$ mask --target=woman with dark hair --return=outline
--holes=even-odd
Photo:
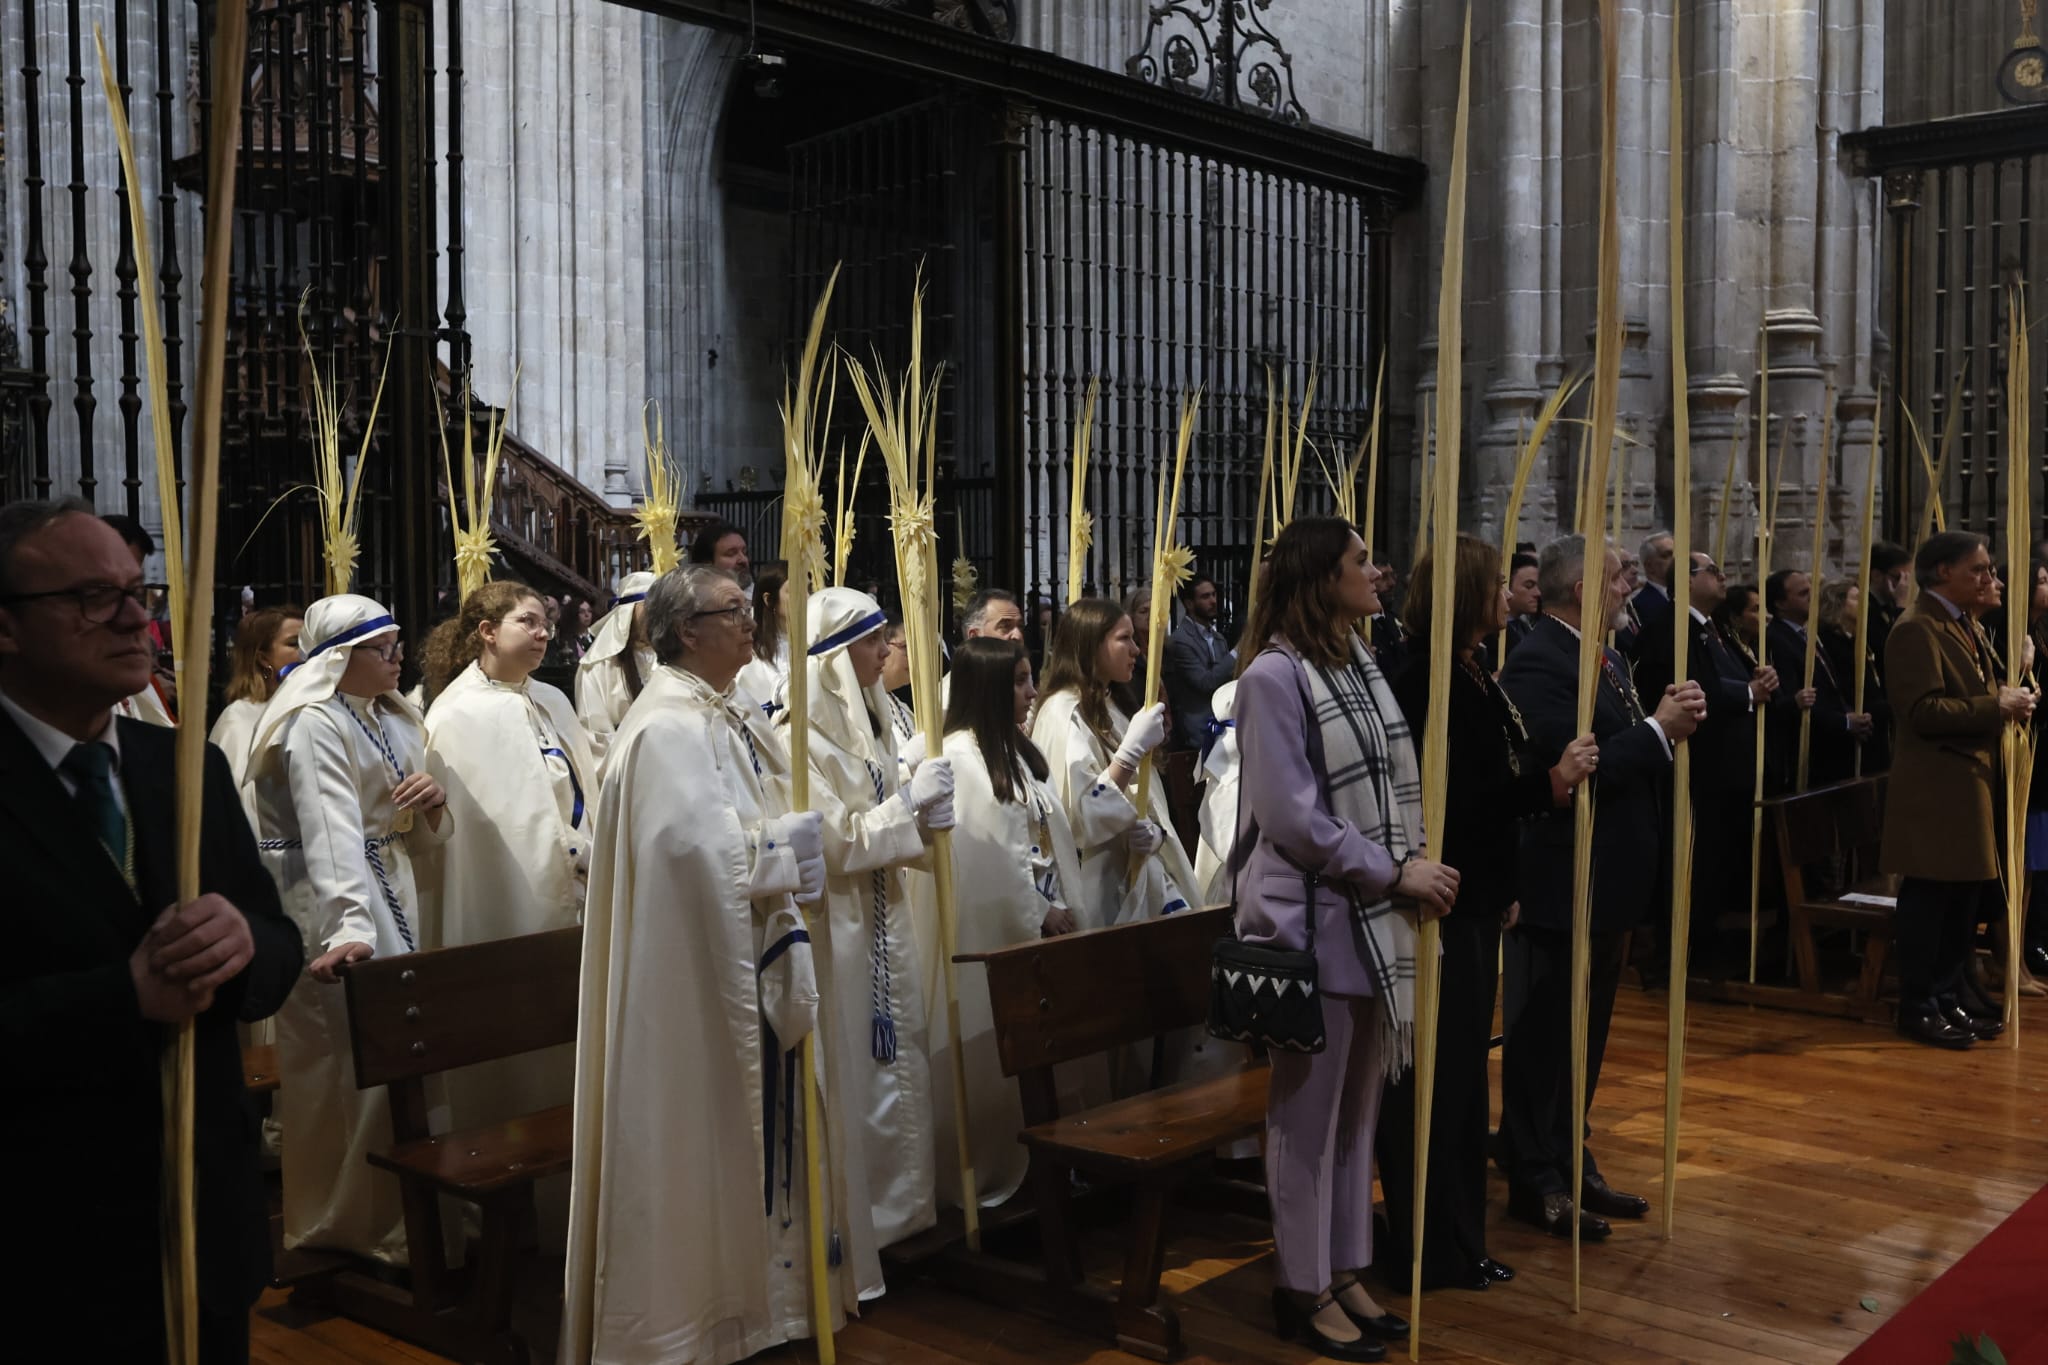
[[[1858,671],[1853,658],[1861,589],[1853,579],[1841,578],[1826,581],[1819,590],[1816,617],[1818,628],[1817,645],[1845,693],[1845,701],[1854,704],[1853,681]],[[1871,638],[1866,638],[1862,665],[1865,682],[1862,712],[1871,718],[1870,734],[1861,740],[1861,775],[1872,775],[1888,768],[1892,717],[1881,679]]]
[[[956,821],[951,845],[959,897],[956,952],[977,954],[1076,930],[1084,921],[1068,897],[1082,885],[1078,857],[1064,811],[1048,784],[1049,764],[1021,727],[1037,696],[1029,661],[1020,643],[993,637],[967,639],[954,653],[944,752],[954,772]],[[1016,1085],[1002,1078],[985,972],[963,970],[958,979],[962,1046],[966,1049],[967,1101],[980,1203],[991,1208],[1019,1190],[1028,1169],[1028,1151],[1015,1140],[1024,1123]],[[934,1019],[932,1068],[942,1198],[958,1191],[949,1060],[942,1016]]]
[[[1163,706],[1156,704],[1131,717],[1113,700],[1113,688],[1130,683],[1139,653],[1131,617],[1116,602],[1088,597],[1073,604],[1060,620],[1030,736],[1050,765],[1049,783],[1067,815],[1078,848],[1082,887],[1070,890],[1070,903],[1090,919],[1082,928],[1155,917],[1195,904],[1197,886],[1184,849],[1163,823],[1167,810],[1163,784],[1155,770],[1146,792],[1129,793],[1143,758],[1162,742],[1167,732]]]
[[[638,571],[622,578],[611,611],[597,624],[592,644],[579,662],[575,687],[576,712],[589,738],[592,755],[598,766],[597,781],[602,779],[607,746],[631,706],[652,676],[658,662],[646,631],[644,601],[656,578],[652,572]]]
[[[1455,908],[1441,923],[1440,994],[1422,1280],[1424,1289],[1451,1287],[1480,1290],[1514,1273],[1488,1256],[1485,1228],[1489,1102],[1488,1062],[1502,930],[1515,922],[1520,820],[1569,801],[1569,792],[1597,766],[1598,744],[1589,733],[1573,741],[1554,768],[1539,765],[1520,714],[1480,659],[1484,644],[1497,638],[1510,604],[1495,546],[1461,533],[1455,543],[1452,667],[1447,677],[1447,799],[1444,827],[1432,845],[1444,863],[1461,874]],[[1405,1076],[1389,1085],[1379,1123],[1380,1170],[1390,1234],[1378,1257],[1385,1279],[1405,1289],[1412,1267],[1414,1091]],[[1420,750],[1434,681],[1431,671],[1435,571],[1432,551],[1417,561],[1403,615],[1415,645],[1393,691]]]
[[[253,826],[257,815],[253,789],[244,785],[251,740],[265,704],[276,687],[280,671],[300,660],[299,637],[303,624],[303,610],[295,605],[286,604],[248,612],[236,625],[225,697],[227,703],[211,730],[209,740],[225,754]]]
[[[1422,856],[1420,769],[1401,710],[1357,630],[1381,608],[1371,556],[1351,524],[1335,517],[1295,519],[1276,538],[1256,614],[1248,627],[1236,703],[1243,804],[1231,866],[1240,940],[1315,955],[1327,1046],[1319,1053],[1274,1052],[1264,1151],[1278,1265],[1272,1301],[1278,1332],[1337,1360],[1368,1361],[1384,1358],[1378,1340],[1405,1336],[1407,1323],[1380,1308],[1358,1279],[1372,1260],[1373,1142],[1383,1083],[1409,1066],[1414,1046],[1417,924],[1448,912],[1457,896],[1459,873]]]
[[[737,682],[750,699],[772,718],[784,704],[783,695],[789,668],[785,589],[788,579],[787,562],[778,560],[761,563],[754,574],[752,594],[753,628],[753,657],[741,671]]]
[[[1726,598],[1713,615],[1713,622],[1738,657],[1752,673],[1760,666],[1758,648],[1761,602],[1759,591],[1755,585],[1733,584],[1728,587]]]

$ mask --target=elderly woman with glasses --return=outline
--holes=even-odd
[[[389,610],[364,596],[344,595],[318,600],[307,611],[300,639],[303,661],[285,673],[256,727],[245,779],[254,782],[261,850],[312,957],[276,1022],[282,1085],[277,1114],[289,1137],[283,1159],[284,1245],[328,1248],[404,1265],[408,1254],[397,1184],[368,1165],[369,1155],[387,1149],[393,1137],[385,1090],[355,1087],[346,1007],[336,972],[344,964],[432,947],[435,929],[423,923],[411,856],[417,846],[446,839],[445,792],[425,769],[423,722],[397,690],[403,645]]]

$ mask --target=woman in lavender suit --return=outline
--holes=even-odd
[[[1374,1361],[1385,1353],[1377,1340],[1404,1337],[1408,1324],[1381,1309],[1359,1282],[1358,1271],[1371,1263],[1373,1136],[1383,1083],[1413,1056],[1416,923],[1447,913],[1456,894],[1458,873],[1422,856],[1419,768],[1401,710],[1355,628],[1381,610],[1370,555],[1350,523],[1334,518],[1304,518],[1291,523],[1276,540],[1249,639],[1265,642],[1241,674],[1235,706],[1243,776],[1235,867],[1238,933],[1244,941],[1298,950],[1308,947],[1310,907],[1327,1046],[1320,1054],[1274,1053],[1266,1139],[1267,1182],[1273,1210],[1277,1267],[1273,1304],[1278,1331],[1340,1361]]]

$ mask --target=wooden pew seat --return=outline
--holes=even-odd
[[[1020,1137],[1028,1147],[1058,1152],[1062,1160],[1076,1168],[1129,1180],[1139,1179],[1147,1170],[1205,1157],[1221,1144],[1258,1135],[1264,1127],[1270,1077],[1268,1066],[1250,1066],[1226,1076],[1190,1082],[1136,1095],[1072,1116],[1062,1117],[1024,1130]]]
[[[369,1163],[398,1173],[402,1178],[421,1181],[454,1196],[477,1200],[570,1170],[573,1107],[564,1105],[490,1126],[395,1144],[388,1153],[370,1155]]]

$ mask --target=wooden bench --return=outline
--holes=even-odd
[[[519,1235],[533,1224],[535,1181],[570,1169],[572,1112],[568,1104],[485,1127],[434,1134],[428,1124],[427,1077],[461,1067],[524,1054],[575,1040],[582,930],[572,929],[363,962],[344,971],[357,1086],[388,1086],[394,1136],[391,1150],[368,1159],[399,1180],[410,1259],[411,1293],[364,1274],[343,1272],[331,1288],[339,1311],[456,1360],[525,1365],[529,1350],[510,1322]],[[440,1200],[447,1195],[480,1210],[480,1231],[473,1264],[458,1272],[447,1263]]]
[[[1725,998],[1871,1022],[1890,1022],[1893,1013],[1881,998],[1896,914],[1897,879],[1878,871],[1887,778],[1876,775],[1767,799],[1762,804],[1767,849],[1775,846],[1784,895],[1792,984],[1723,982],[1718,993]],[[1824,978],[1819,935],[1828,930],[1860,932],[1864,941],[1857,973],[1844,989]]]
[[[1163,1361],[1181,1352],[1178,1316],[1160,1297],[1166,1214],[1176,1187],[1211,1164],[1218,1146],[1263,1132],[1269,1072],[1261,1063],[1228,1074],[1146,1092],[1079,1113],[1061,1114],[1053,1068],[1207,1021],[1212,944],[1229,930],[1230,911],[1211,909],[1025,944],[987,954],[961,956],[986,968],[1001,1067],[1020,1087],[1043,1261],[1042,1294],[1027,1295],[1025,1305],[1111,1337],[1125,1350]],[[1132,1213],[1122,1283],[1115,1299],[1082,1283],[1072,1207],[1075,1172],[1096,1186],[1130,1186]]]

